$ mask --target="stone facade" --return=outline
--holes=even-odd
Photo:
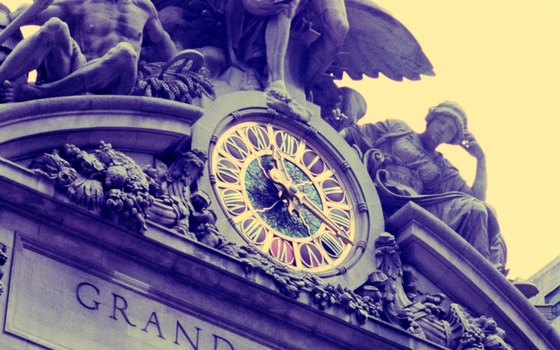
[[[536,306],[539,311],[549,320],[554,328],[558,331],[560,331],[560,303],[560,257],[558,257],[531,276],[528,281],[535,285],[539,293],[530,299],[531,303]]]
[[[53,4],[37,0],[3,29],[0,43],[25,23],[39,21],[36,14],[58,14],[39,29],[40,33],[10,47],[0,70],[0,112],[0,349],[280,349],[446,349],[459,350],[560,349],[560,336],[505,276],[505,248],[497,238],[499,260],[491,258],[497,223],[488,221],[465,236],[450,224],[484,205],[485,180],[473,191],[465,185],[437,192],[391,193],[401,204],[389,211],[378,194],[381,184],[371,171],[379,165],[386,171],[402,169],[395,156],[372,147],[355,149],[337,132],[356,123],[365,113],[365,101],[357,91],[335,85],[345,72],[354,79],[382,74],[394,80],[417,79],[434,71],[413,35],[386,11],[366,0],[320,0],[280,2],[246,1],[156,1],[76,2],[60,0]],[[483,160],[483,152],[461,116],[460,126],[445,119],[456,104],[444,103],[435,112],[428,137],[411,152],[406,144],[399,150],[410,156],[425,151],[433,153],[443,138],[463,145],[471,155]],[[444,199],[475,202],[438,217],[421,204]],[[35,62],[43,61],[39,84],[17,82]],[[427,165],[436,176],[441,164],[434,162]],[[34,50],[43,38],[50,40],[43,50]],[[62,49],[73,37],[73,50]],[[394,182],[382,182],[389,188],[398,190]],[[62,55],[59,60],[45,59],[51,55]],[[418,156],[405,165],[413,167]]]
[[[67,173],[87,174],[83,159],[120,163],[132,161],[142,168],[154,164],[156,156],[185,175],[168,178],[168,191],[178,178],[196,199],[196,191],[204,190],[205,172],[204,158],[186,153],[174,161],[169,148],[184,149],[194,121],[200,118],[201,109],[185,106],[135,98],[109,98],[87,96],[14,105],[2,112],[4,135],[0,150],[3,156],[0,175],[1,221],[0,240],[4,245],[1,311],[4,315],[0,340],[3,349],[46,348],[168,349],[173,347],[220,349],[398,349],[489,348],[553,349],[559,344],[558,335],[517,290],[469,244],[419,206],[408,205],[387,220],[385,230],[369,240],[371,263],[360,267],[371,273],[359,289],[341,279],[333,284],[309,274],[291,272],[249,248],[227,241],[237,233],[223,222],[214,227],[213,211],[220,217],[219,206],[191,206],[191,212],[173,211],[173,202],[163,202],[158,210],[148,209],[145,226],[123,224],[122,219],[69,195]],[[113,189],[120,178],[103,166],[97,167],[104,177],[117,182],[101,182],[102,189]],[[247,93],[238,105],[263,106],[256,94]],[[177,225],[182,214],[188,219],[186,230]],[[117,123],[124,125],[118,131],[104,126]],[[100,116],[95,125],[85,115]],[[82,154],[78,163],[68,155]],[[166,132],[162,127],[183,124]],[[148,187],[155,200],[162,197]],[[74,147],[63,145],[73,139]],[[202,222],[202,231],[193,230]],[[29,149],[13,145],[29,144]],[[102,132],[105,143],[98,143]]]

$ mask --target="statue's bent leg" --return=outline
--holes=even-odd
[[[463,197],[444,201],[424,206],[423,207],[440,219],[461,236],[482,255],[488,260],[490,256],[489,221],[488,209],[484,203],[470,196],[466,195]]]
[[[311,45],[308,51],[308,62],[305,68],[304,79],[305,79],[306,89],[311,89],[318,79],[331,65],[335,59],[337,54],[347,35],[349,28],[345,5],[343,0],[313,0],[312,5],[320,18],[322,23],[323,32],[321,37]]]
[[[13,81],[22,76],[35,69],[43,62],[45,62],[47,73],[49,80],[57,80],[69,74],[71,69],[72,42],[67,24],[57,18],[51,18],[35,33],[26,38],[17,45],[0,68],[0,82],[7,80]]]
[[[275,98],[283,102],[288,103],[290,99],[285,82],[285,59],[289,38],[292,18],[282,13],[269,19],[266,30],[267,60],[269,76],[266,91]]]
[[[105,56],[101,58],[105,67],[103,71],[106,76],[98,85],[97,89],[102,90],[99,92],[121,95],[129,95],[135,86],[137,78],[138,54],[130,43],[125,42],[121,42],[109,51]],[[91,91],[95,92],[96,86],[88,87],[88,92]]]
[[[39,98],[76,95],[88,92],[107,94],[130,94],[136,82],[137,66],[138,55],[131,44],[123,42],[117,45],[100,58],[89,61],[82,67],[63,78],[57,81],[37,86],[28,84],[16,86],[5,87],[3,88],[12,90],[15,96],[14,101],[21,101]]]

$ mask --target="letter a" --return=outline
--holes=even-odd
[[[158,336],[163,339],[165,339],[163,335],[162,334],[158,318],[156,313],[154,310],[151,315],[145,326],[142,330],[143,331],[147,333],[148,333],[147,329],[150,324],[152,324],[156,326],[158,331]]]

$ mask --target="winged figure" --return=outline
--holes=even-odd
[[[202,45],[199,41],[194,45],[194,38],[187,33],[196,32],[196,38],[205,37],[211,45],[220,46],[226,51],[230,63],[238,63],[250,66],[257,66],[267,62],[267,44],[266,32],[270,22],[276,16],[291,14],[287,4],[298,4],[289,26],[283,28],[292,31],[291,36],[296,32],[314,31],[320,38],[309,46],[306,60],[316,61],[315,65],[326,66],[321,73],[330,72],[335,79],[340,79],[344,71],[353,79],[362,79],[364,75],[375,78],[381,73],[391,79],[399,81],[403,79],[417,80],[422,75],[433,75],[433,67],[417,41],[407,28],[385,10],[370,0],[193,0],[185,2],[166,0],[153,0],[160,9],[160,17],[164,27],[169,31],[174,41],[189,41],[176,46],[184,49]],[[306,80],[318,81],[317,77],[304,68]],[[215,32],[219,30],[227,31],[226,35]],[[213,36],[209,37],[208,30],[214,30]],[[182,18],[177,18],[178,13],[182,13]],[[309,89],[309,81],[304,85]],[[166,7],[173,7],[173,12]]]
[[[337,58],[329,70],[339,80],[342,76],[342,72],[346,72],[352,80],[360,80],[365,75],[372,78],[377,78],[380,73],[393,80],[400,81],[404,78],[411,80],[419,80],[422,75],[434,75],[433,67],[418,42],[408,29],[388,12],[369,0],[345,0],[346,10],[349,24],[349,30],[344,42],[338,51]]]

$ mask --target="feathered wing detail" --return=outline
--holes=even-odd
[[[404,78],[415,80],[420,79],[420,75],[434,75],[433,67],[417,41],[407,28],[386,11],[368,0],[345,0],[348,19],[350,28],[344,43],[340,50],[337,58],[330,70],[336,77],[341,77],[344,70],[353,80],[360,80],[364,75],[375,78],[381,73],[393,80],[400,81]]]

